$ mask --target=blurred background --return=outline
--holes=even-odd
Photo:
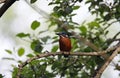
[[[22,46],[27,48],[26,49],[26,52],[30,52],[29,48],[26,47],[29,46],[29,44],[27,42],[20,39],[16,37],[16,34],[22,32],[28,32],[33,33],[33,30],[32,32],[30,26],[32,22],[32,21],[36,20],[40,20],[41,22],[41,28],[44,29],[45,29],[47,25],[46,20],[43,16],[39,14],[35,11],[23,0],[18,0],[20,1],[16,1],[6,12],[0,19],[0,52],[0,73],[4,75],[5,78],[12,78],[11,75],[12,69],[12,65],[17,65],[17,62],[10,60],[12,61],[5,59],[8,57],[12,57],[16,59],[17,60],[21,59],[21,60],[25,61],[27,58],[25,56],[19,57],[17,57],[17,54],[12,55],[12,56],[8,54],[5,50],[10,49],[12,51],[18,50],[17,49],[17,48]],[[78,14],[78,15],[74,17],[74,21],[81,23],[86,20],[89,21],[90,21],[96,16],[92,16],[89,12],[88,9],[88,5],[81,4],[81,8],[75,12]],[[114,69],[110,63],[110,66],[105,70],[103,75],[102,78],[120,78],[118,74],[119,72],[112,69]],[[47,13],[50,14],[52,10],[52,6],[48,6],[48,1],[46,0],[39,0],[37,4],[34,5],[40,6],[38,7]],[[120,29],[119,27],[120,25],[119,23],[115,23],[108,29],[111,31],[108,35],[109,37],[113,34],[117,33]],[[51,48],[49,44],[48,46],[45,46],[45,50],[51,51],[50,50]],[[119,58],[119,56],[117,56],[114,60],[115,63]],[[51,32],[51,35],[53,35],[52,29],[50,29],[52,30],[47,32]],[[49,35],[49,33],[47,33],[43,35]],[[116,42],[111,45],[111,46],[115,44]]]

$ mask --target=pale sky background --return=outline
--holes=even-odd
[[[41,28],[44,29],[47,25],[45,19],[35,11],[28,5],[23,1],[25,0],[20,0],[13,4],[8,10],[0,19],[0,45],[0,73],[4,75],[5,77],[3,78],[12,78],[11,75],[11,73],[12,69],[11,64],[17,65],[17,63],[13,61],[9,61],[1,59],[4,57],[12,57],[17,59],[15,60],[24,60],[27,58],[24,56],[20,58],[16,56],[18,55],[16,54],[15,54],[12,56],[8,54],[3,50],[8,49],[9,49],[13,51],[15,47],[15,50],[17,50],[17,48],[21,47],[21,46],[26,48],[27,43],[23,41],[16,37],[15,36],[17,33],[22,32],[34,32],[32,31],[31,31],[30,26],[33,20],[39,20],[41,23]],[[81,5],[81,8],[77,11],[75,12],[79,15],[74,17],[74,21],[80,23],[87,19],[89,21],[95,17],[93,16],[91,16],[87,8],[87,6],[82,5],[84,4],[79,4]],[[120,78],[116,73],[120,73],[119,71],[114,70],[113,71],[114,67],[112,62],[109,67],[105,70],[103,75],[102,78]],[[48,3],[47,0],[39,0],[39,3],[37,5],[43,10],[49,14],[52,10],[52,6],[50,7],[48,7]],[[119,29],[120,24],[119,23],[115,23],[110,29],[111,33],[107,36],[110,37],[114,34],[120,31],[120,27]],[[117,56],[114,60],[114,62],[118,62],[117,61],[120,57],[120,56]],[[52,34],[53,34],[52,29],[45,35],[49,35],[49,32]],[[45,46],[48,51],[50,50],[49,44],[48,46]],[[27,52],[30,52],[28,49]]]

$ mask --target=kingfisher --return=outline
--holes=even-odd
[[[71,41],[68,35],[64,32],[59,32],[61,33],[57,33],[55,34],[59,35],[60,39],[59,37],[59,47],[61,52],[68,52],[68,54],[70,53],[72,46],[71,45]],[[64,54],[64,57],[68,57],[69,56],[66,54]]]

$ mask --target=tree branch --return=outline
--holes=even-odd
[[[106,61],[104,64],[97,73],[95,77],[93,78],[100,78],[103,72],[107,67],[113,59],[118,53],[119,51],[120,53],[120,47],[118,47],[112,54]]]
[[[0,4],[3,3],[5,3],[6,0],[0,0]]]
[[[18,66],[18,70],[17,77],[15,78],[20,78],[20,75],[23,68],[24,67],[28,64],[34,60],[44,57],[53,56],[65,54],[68,54],[68,52],[63,52],[65,53],[61,52],[55,52],[57,53],[53,52],[47,52],[49,53],[40,54],[34,57],[27,60],[19,65]],[[115,50],[118,46],[114,46],[114,47],[108,49],[104,51],[94,52],[88,52],[90,53],[86,52],[70,52],[70,54],[68,55],[73,56],[99,56],[107,53],[113,51],[111,50]]]
[[[16,1],[18,0],[5,0],[4,4],[5,5],[1,6],[0,11],[0,17],[4,14],[9,7]]]
[[[51,16],[46,12],[39,8],[37,7],[39,6],[29,3],[29,0],[24,0],[28,5],[40,15],[44,17],[45,19],[49,19]]]
[[[31,5],[28,1],[29,0],[25,0],[26,3],[33,9],[38,13],[44,17],[44,18],[49,19],[54,19],[57,24],[58,22],[58,26],[59,24],[63,29],[67,31],[68,30],[67,26],[68,28],[67,24],[64,24],[64,22],[55,17],[51,16],[47,13],[41,9],[39,8],[35,5]],[[80,36],[76,35],[76,32],[72,31],[72,35],[74,35],[76,39],[78,39],[86,45],[90,47],[94,50],[96,51],[100,51],[101,50],[88,40]]]

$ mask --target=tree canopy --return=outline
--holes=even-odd
[[[14,66],[13,72],[12,73],[12,77],[15,78],[56,78],[54,77],[63,78],[61,77],[70,78],[100,78],[103,72],[110,63],[114,58],[115,56],[119,54],[120,50],[120,40],[119,36],[120,32],[117,33],[110,37],[106,36],[112,31],[109,31],[109,27],[110,27],[114,24],[112,23],[120,22],[120,2],[119,0],[115,0],[111,2],[110,2],[106,0],[56,0],[48,0],[49,2],[48,6],[53,6],[53,11],[49,14],[43,12],[46,17],[48,18],[44,18],[47,20],[48,25],[45,30],[38,30],[41,26],[41,22],[38,20],[34,20],[31,24],[31,30],[32,30],[38,33],[33,33],[21,32],[16,35],[19,38],[24,40],[24,39],[29,41],[30,46],[29,47],[33,51],[26,55],[28,59],[24,62],[21,60],[18,61],[18,66]],[[54,34],[57,32],[63,32],[63,31],[67,33],[70,36],[72,44],[72,49],[70,53],[68,58],[64,58],[62,53],[60,51],[59,53],[58,36]],[[89,5],[88,9],[92,16],[96,17],[88,22],[85,19],[85,22],[79,23],[74,21],[73,18],[78,14],[74,12],[78,10],[81,8],[80,4],[84,2],[84,5]],[[32,4],[37,3],[38,0],[30,0],[29,4],[28,2],[29,1],[25,0],[34,10],[40,14],[42,14],[39,8],[32,5]],[[17,49],[17,53],[19,57],[23,56],[25,53],[25,49],[24,47]],[[53,45],[51,51],[44,51],[42,50],[46,47],[43,46],[48,44],[48,42]],[[55,28],[50,32],[54,32],[52,36],[48,34],[41,37],[40,36],[46,33],[48,33],[51,28]],[[115,64],[114,63],[115,70],[120,70],[119,62]],[[118,41],[118,43],[111,47],[110,46],[114,41]],[[12,55],[13,53],[15,53],[10,50],[5,51]],[[6,3],[5,1],[4,4]]]

